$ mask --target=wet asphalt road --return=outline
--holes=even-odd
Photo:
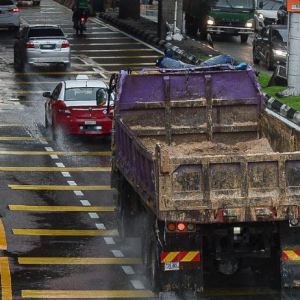
[[[73,78],[79,74],[88,74],[92,79],[101,78],[107,82],[111,73],[133,66],[151,66],[160,54],[142,43],[93,18],[88,21],[88,32],[81,37],[75,35],[71,21],[71,11],[50,0],[42,0],[41,7],[21,8],[22,24],[59,24],[69,36],[72,52],[72,66],[70,71],[65,72],[63,67],[42,65],[27,68],[21,73],[15,73],[13,66],[13,38],[11,32],[0,31],[0,45],[1,49],[0,66],[0,170],[1,174],[0,189],[0,258],[1,280],[0,299],[6,300],[27,299],[150,299],[158,297],[149,290],[149,280],[141,274],[140,239],[125,239],[118,236],[115,211],[116,191],[110,189],[110,139],[99,137],[75,137],[71,138],[59,137],[56,142],[52,141],[50,133],[44,128],[44,100],[41,95],[45,91],[52,91],[59,81]],[[270,289],[262,278],[259,283],[247,270],[228,280],[206,275],[205,280],[208,288],[204,296],[185,295],[185,299],[262,299],[280,299],[278,291]],[[163,299],[177,299],[174,295],[162,294]]]

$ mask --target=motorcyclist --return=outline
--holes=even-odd
[[[76,25],[78,21],[82,17],[86,17],[86,19],[89,17],[91,9],[91,7],[88,1],[89,0],[77,0],[72,7],[73,13],[72,19],[74,23],[74,29],[76,29]]]

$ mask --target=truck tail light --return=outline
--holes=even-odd
[[[8,10],[10,12],[19,12],[19,8],[15,7],[15,8]]]
[[[186,224],[182,222],[181,222],[177,224],[177,229],[180,231],[185,231],[186,229]]]
[[[187,230],[190,231],[194,231],[196,227],[195,228],[195,224],[191,223],[190,222],[187,226]]]
[[[83,16],[81,19],[81,22],[86,22],[86,20]]]
[[[26,48],[29,49],[33,49],[35,47],[34,44],[35,43],[27,42],[26,44]]]
[[[70,46],[70,44],[66,42],[67,43],[63,43],[61,46],[61,48],[69,48]]]

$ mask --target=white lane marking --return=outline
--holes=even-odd
[[[74,181],[67,181],[67,183],[71,186],[77,186],[76,182]]]
[[[135,289],[136,289],[140,290],[145,289],[145,288],[143,284],[140,280],[131,280],[131,282]]]
[[[56,166],[60,168],[64,168],[66,166],[62,163],[56,163]]]
[[[89,216],[93,219],[99,219],[99,215],[96,213],[89,213]]]
[[[104,239],[106,243],[106,244],[110,245],[114,245],[115,243],[114,239],[110,237],[104,237]]]
[[[74,194],[77,196],[84,196],[84,194],[80,191],[74,191]]]
[[[62,172],[62,175],[65,177],[71,177],[70,173],[68,172]]]
[[[94,71],[99,73],[99,75],[106,79],[109,78],[107,76],[103,74],[104,73],[99,70],[100,69],[93,68]]]
[[[83,206],[91,206],[90,202],[87,200],[80,200],[80,202],[81,202]]]
[[[106,24],[98,19],[93,18],[91,21],[101,25],[110,29],[114,31],[116,31],[123,34],[123,35],[127,36],[140,43],[147,46],[149,48],[150,48],[155,51],[161,54],[164,54],[164,52],[158,49],[143,41],[129,34],[124,32],[124,31],[114,28],[110,25]]]
[[[124,271],[127,275],[134,275],[135,273],[132,267],[130,266],[121,266]]]
[[[54,150],[50,147],[45,147],[45,150],[48,152],[53,152]]]
[[[56,155],[51,155],[49,156],[53,159],[58,159],[58,156]]]
[[[95,226],[96,224],[97,229],[102,230],[106,230],[106,228],[104,224],[100,223],[96,223]]]
[[[119,250],[111,250],[111,251],[114,255],[114,256],[118,258],[123,257],[124,257],[123,253]]]

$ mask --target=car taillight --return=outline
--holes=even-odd
[[[7,11],[11,12],[19,12],[19,8],[15,7],[17,8],[14,8]]]
[[[28,42],[27,44],[26,42],[26,47],[27,49],[31,49],[35,47],[34,44],[35,43],[32,43]]]
[[[70,44],[68,43],[63,43],[61,46],[61,48],[69,48],[70,46]]]
[[[70,117],[71,113],[69,109],[59,109],[59,112],[63,114],[69,115]]]

